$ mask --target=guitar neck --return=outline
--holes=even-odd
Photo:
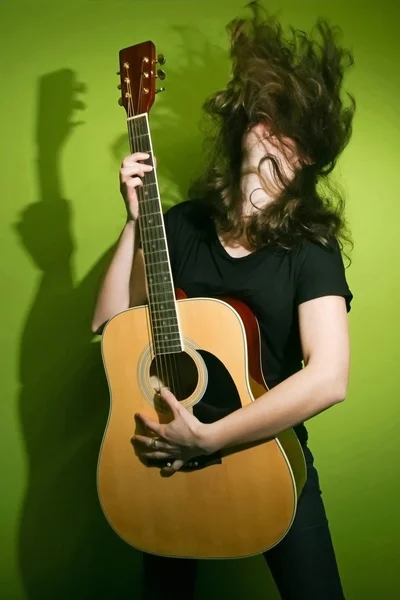
[[[147,152],[151,157],[144,162],[153,166],[153,171],[146,173],[143,179],[143,186],[136,188],[139,205],[139,227],[143,252],[148,292],[149,308],[154,349],[155,354],[168,354],[182,352],[183,348],[178,319],[175,294],[161,203],[148,118],[148,114],[144,114],[128,118],[128,129],[131,152]]]

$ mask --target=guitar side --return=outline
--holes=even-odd
[[[241,318],[245,328],[247,345],[248,366],[250,385],[253,396],[257,398],[264,394],[269,389],[265,379],[262,367],[261,344],[261,339],[258,321],[249,307],[244,303],[236,299],[223,297],[222,299],[235,309]],[[277,438],[283,449],[288,459],[292,469],[296,485],[298,498],[306,482],[307,472],[304,455],[300,444],[296,434],[293,429],[289,429],[277,435]],[[184,297],[184,293],[179,291],[177,297]]]

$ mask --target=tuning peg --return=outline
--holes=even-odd
[[[158,89],[157,88],[155,92],[156,94],[162,92],[166,90],[166,88],[162,87]]]
[[[115,73],[118,75],[120,75],[120,72]]]
[[[161,79],[159,80],[164,80],[166,78],[166,74],[164,70],[160,69],[158,69],[157,72],[157,78]]]
[[[121,90],[122,87],[120,83],[117,87],[118,90]]]
[[[161,65],[164,65],[166,63],[166,59],[164,55],[162,54],[158,54],[157,59],[157,63]]]
[[[123,106],[123,99],[120,97],[118,100],[118,104],[121,106]]]

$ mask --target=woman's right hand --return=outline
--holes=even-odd
[[[120,188],[127,210],[129,220],[137,221],[138,215],[138,202],[136,188],[143,185],[142,179],[145,173],[151,172],[154,168],[150,165],[138,161],[143,161],[149,159],[149,154],[138,152],[125,157],[122,163],[120,171]]]

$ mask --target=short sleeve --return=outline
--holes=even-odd
[[[298,252],[297,258],[296,281],[296,291],[295,296],[297,305],[318,298],[333,295],[345,297],[348,313],[351,308],[351,303],[353,296],[349,288],[346,278],[344,265],[338,242],[334,240],[327,247],[310,241],[304,241]]]

